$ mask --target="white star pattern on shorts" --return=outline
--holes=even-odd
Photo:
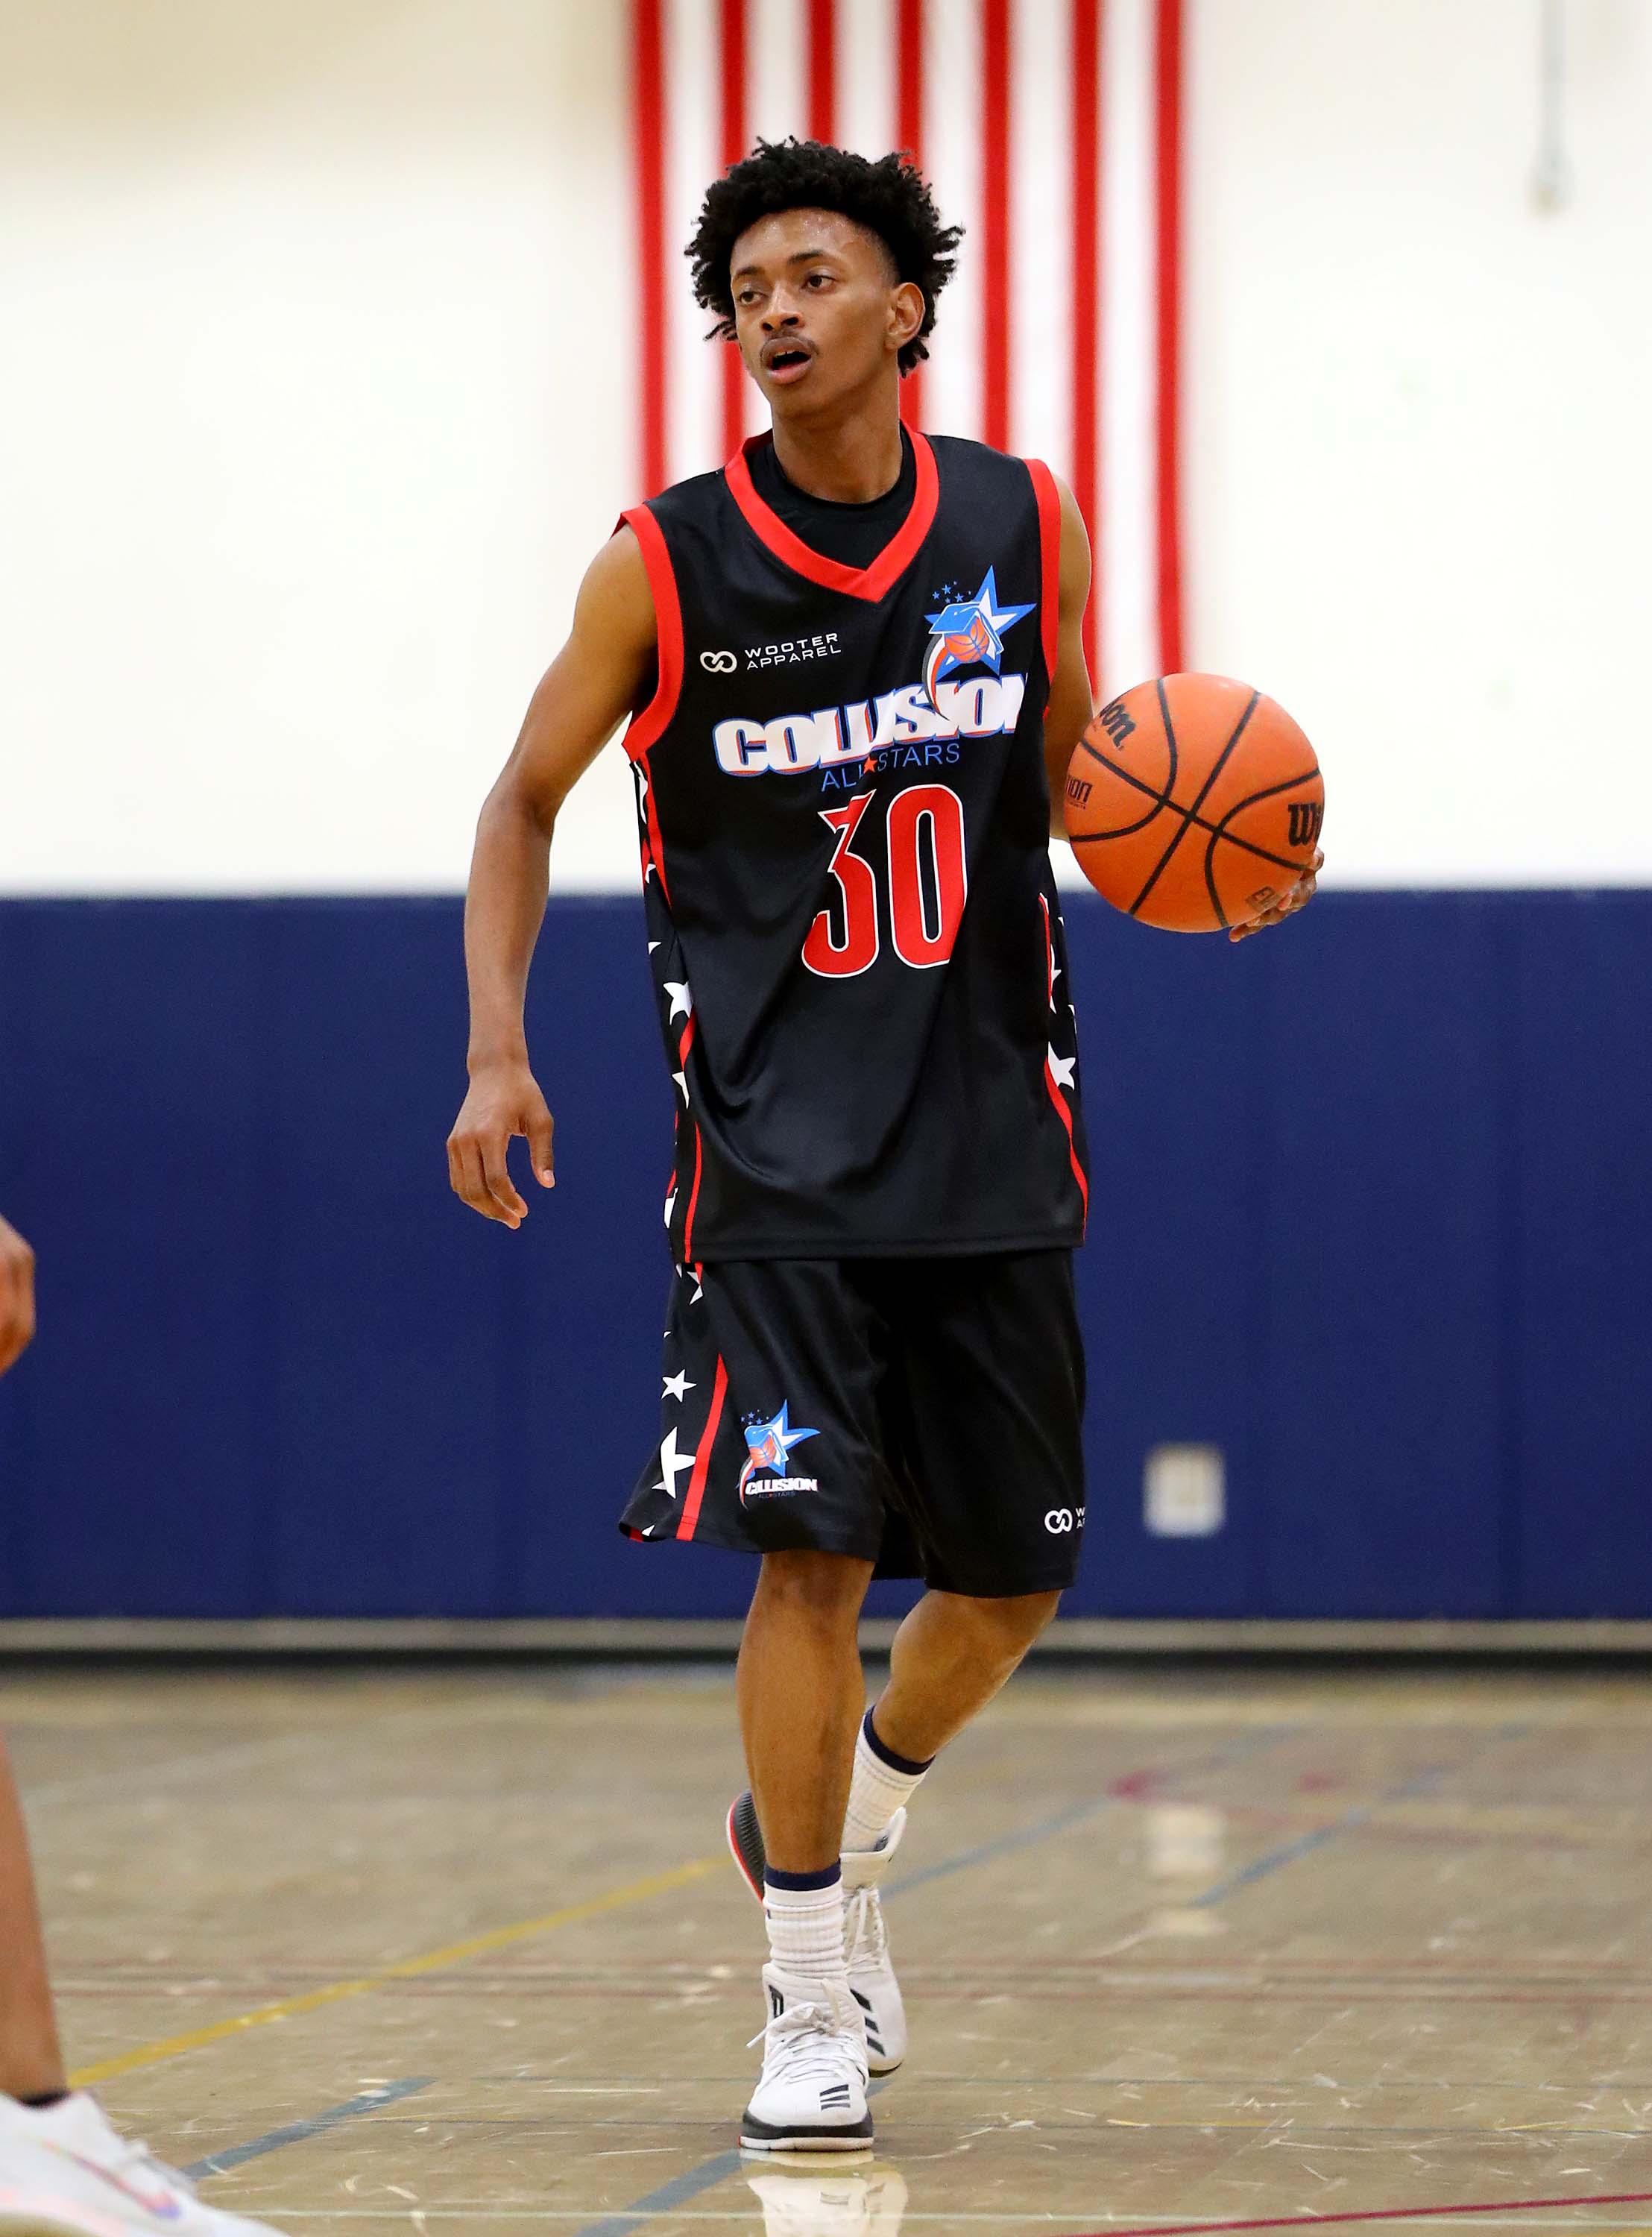
[[[693,1454],[681,1455],[677,1452],[676,1430],[675,1426],[659,1448],[662,1474],[661,1479],[652,1488],[666,1491],[668,1496],[675,1501],[678,1496],[675,1479],[680,1473],[692,1468],[694,1463]]]
[[[680,1013],[685,1016],[692,1014],[693,1004],[690,990],[686,982],[665,981],[663,985],[664,991],[670,999],[669,1020],[675,1020]]]
[[[662,1396],[670,1396],[681,1402],[685,1398],[687,1391],[698,1386],[686,1376],[686,1371],[680,1371],[675,1375],[662,1377],[663,1385]]]
[[[1064,1059],[1057,1055],[1052,1046],[1048,1051],[1048,1064],[1052,1077],[1060,1086],[1071,1090],[1075,1087],[1075,1075],[1076,1059]]]

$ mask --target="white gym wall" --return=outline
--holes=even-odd
[[[604,0],[0,0],[0,890],[77,892],[438,889],[462,882],[476,807],[563,629],[581,567],[635,490],[631,401],[638,330],[630,250],[625,8]],[[1190,0],[1187,531],[1192,657],[1272,690],[1317,738],[1327,770],[1333,881],[1352,884],[1652,882],[1652,782],[1636,687],[1649,590],[1642,524],[1651,514],[1652,11],[1645,0],[1570,0],[1564,109],[1573,185],[1558,210],[1537,208],[1540,46],[1535,0]],[[636,874],[628,788],[611,755],[569,804],[553,881],[561,888],[631,888]]]

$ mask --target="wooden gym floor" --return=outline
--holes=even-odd
[[[5,1675],[0,1701],[30,1811],[70,2059],[123,2123],[177,2162],[207,2168],[207,2196],[295,2233],[540,2229],[556,2237],[938,2237],[1125,2232],[1195,2224],[1652,2231],[1652,1684],[1633,1673],[1028,1673],[948,1757],[916,1806],[887,1911],[913,2021],[911,2063],[876,2098],[879,2151],[871,2165],[763,2168],[731,2149],[760,2023],[759,1915],[721,1851],[721,1814],[740,1774],[727,1670]]]

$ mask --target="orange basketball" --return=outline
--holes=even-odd
[[[1300,728],[1279,705],[1247,685],[1221,676],[1176,674],[1136,686],[1109,703],[1092,721],[1071,758],[1065,790],[1065,822],[1075,853],[1090,882],[1110,903],[1148,925],[1183,932],[1210,932],[1248,922],[1280,900],[1313,861],[1323,820],[1323,782],[1313,749]]]

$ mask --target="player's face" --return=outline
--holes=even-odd
[[[898,281],[887,251],[874,234],[836,212],[793,209],[760,220],[738,239],[731,260],[731,282],[738,340],[746,364],[777,418],[810,414],[885,377],[922,315],[921,291]]]

